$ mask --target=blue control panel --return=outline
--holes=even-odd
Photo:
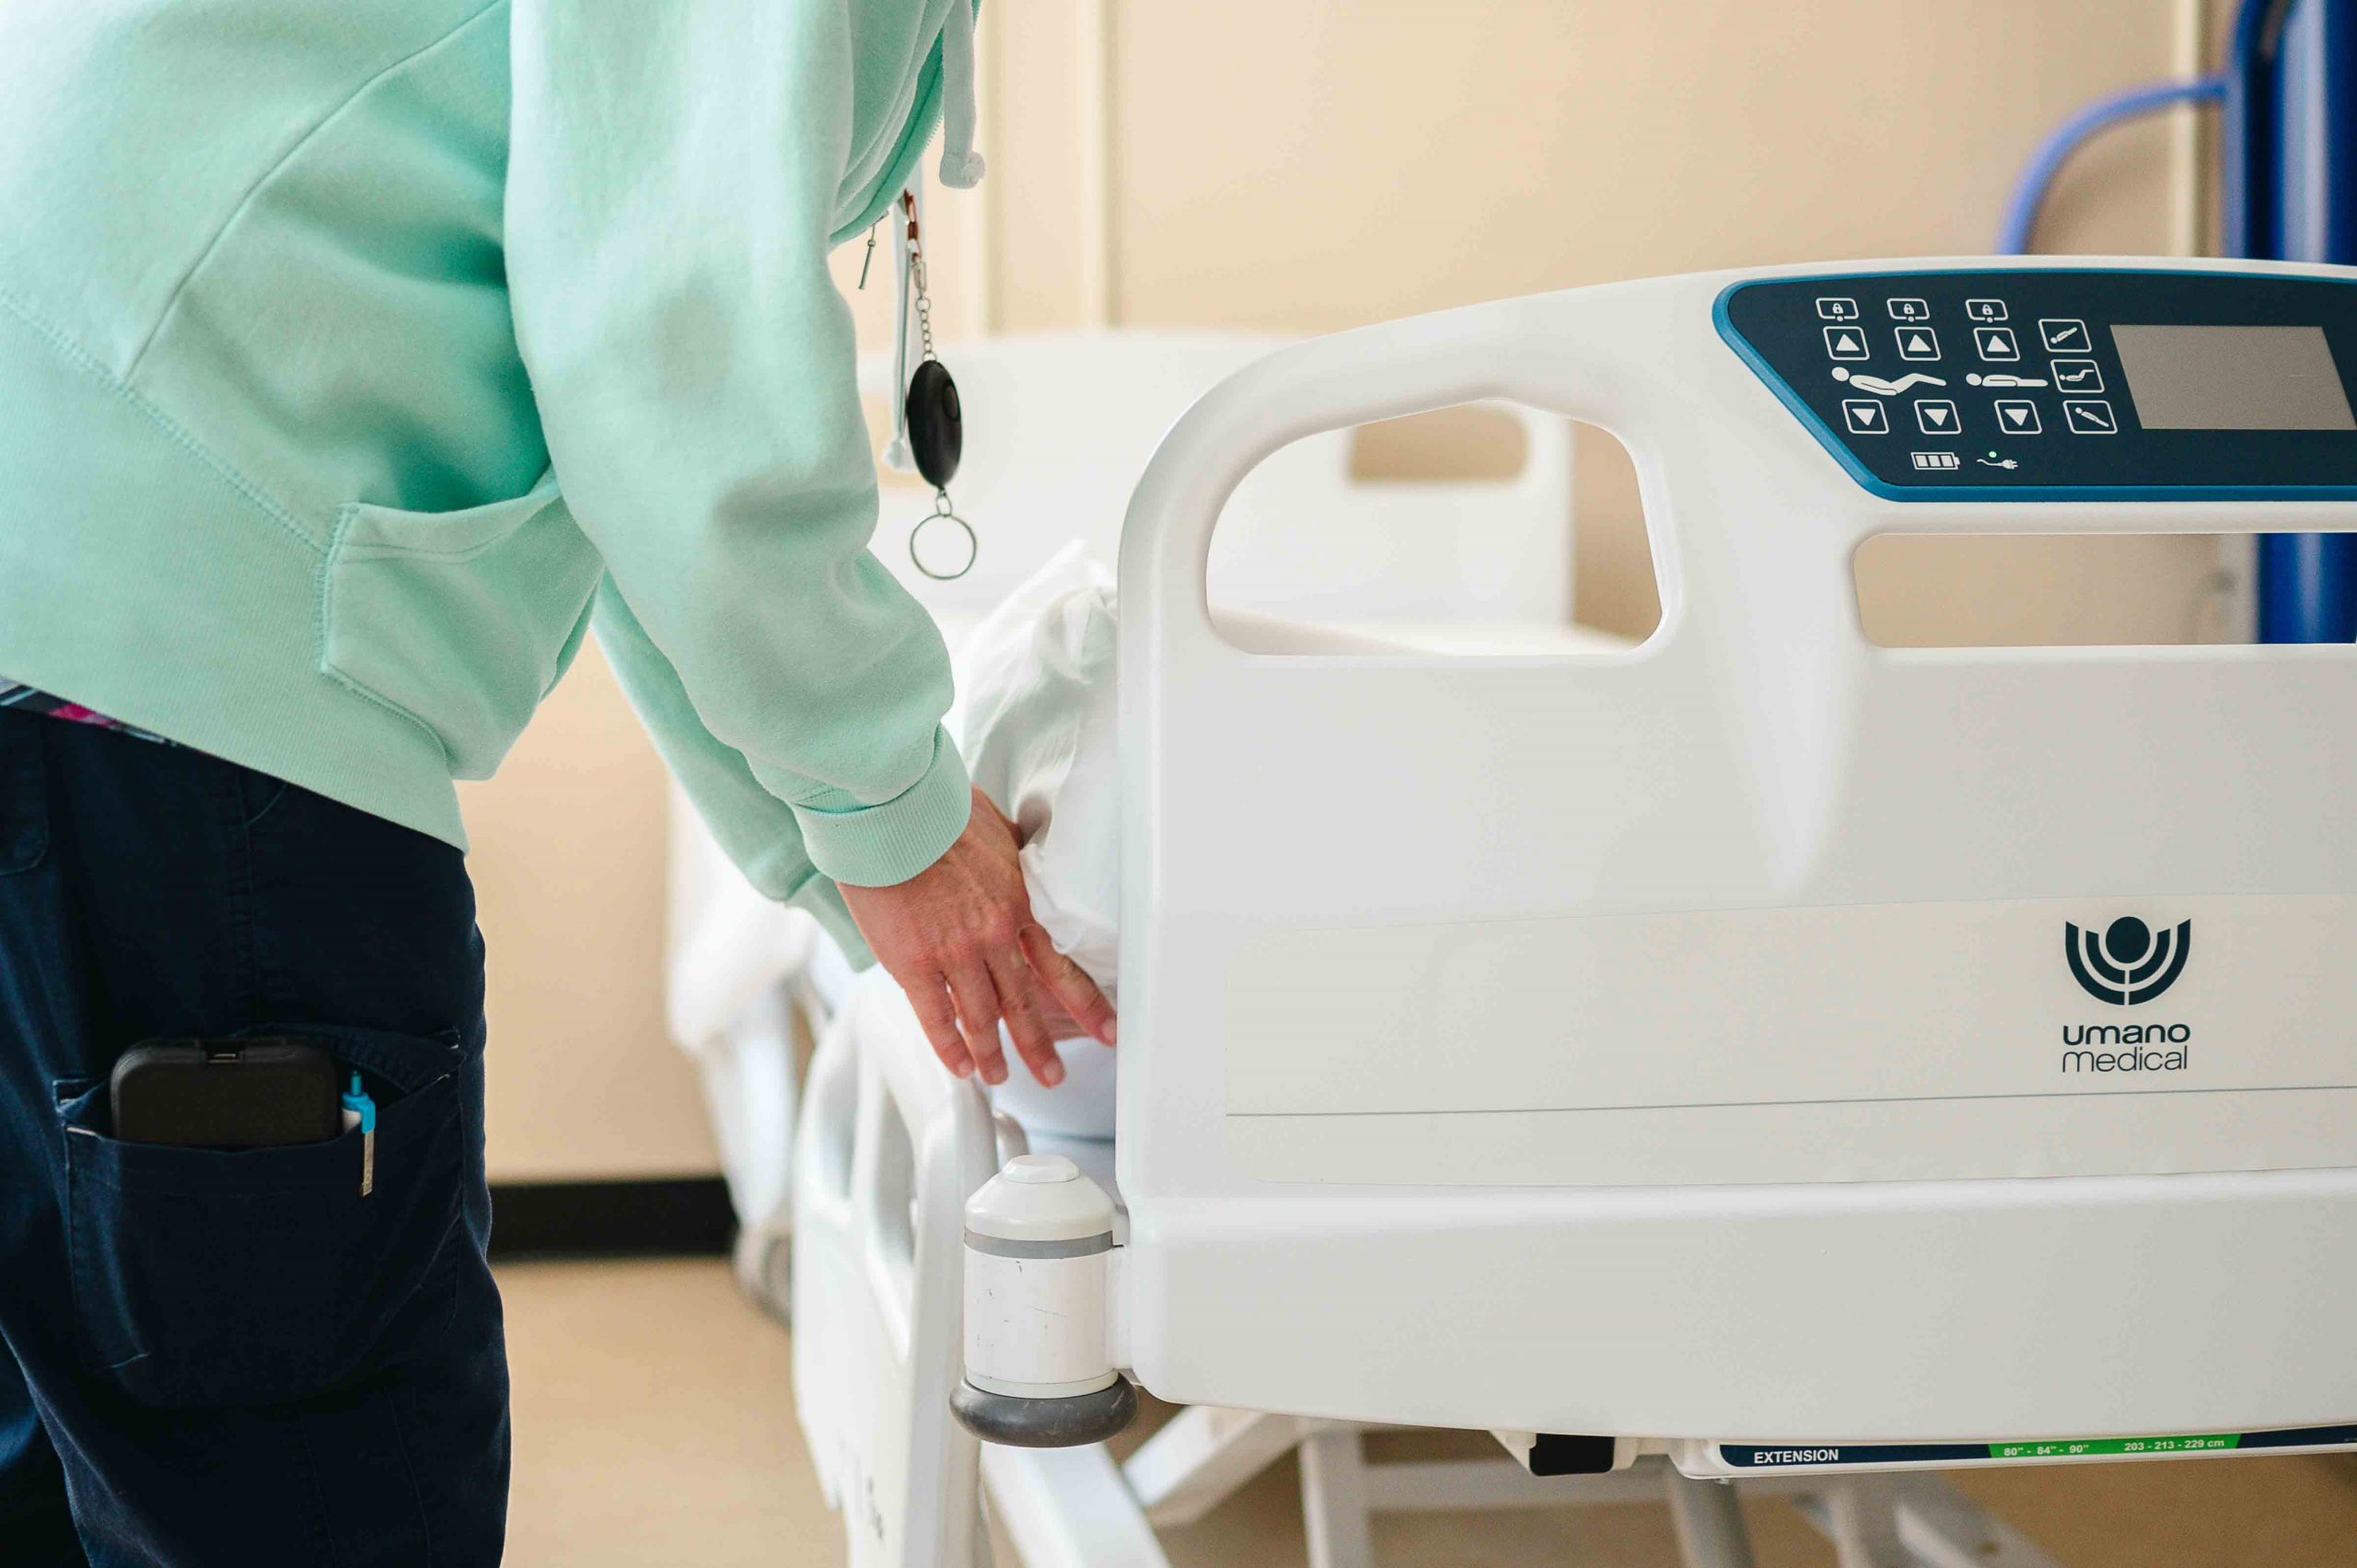
[[[2357,287],[2342,281],[2222,273],[2050,270],[1852,274],[1736,284],[1719,298],[1720,332],[1863,485],[1895,499],[2180,498],[2189,495],[2357,496],[2357,428],[2349,377],[2357,374]]]

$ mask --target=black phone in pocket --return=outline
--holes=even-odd
[[[112,1134],[119,1141],[222,1150],[238,1150],[322,1142],[338,1137],[343,1128],[340,1074],[334,1058],[318,1044],[291,1036],[215,1040],[152,1040],[132,1047],[118,1060],[109,1078]]]

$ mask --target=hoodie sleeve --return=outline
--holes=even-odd
[[[609,577],[597,593],[592,622],[599,644],[630,702],[647,725],[667,764],[714,830],[716,842],[759,892],[773,900],[805,908],[818,917],[855,964],[865,965],[871,956],[834,882],[818,872],[807,854],[792,809],[771,795],[754,779],[743,757],[709,735],[689,703],[675,669],[653,645]]]
[[[505,237],[512,308],[553,465],[571,510],[610,571],[598,617],[638,708],[721,840],[749,869],[779,854],[854,886],[900,882],[931,865],[964,829],[970,805],[964,768],[940,724],[952,695],[947,655],[931,619],[866,550],[877,513],[871,450],[858,402],[853,319],[826,267],[841,191],[866,151],[853,148],[854,96],[877,76],[870,47],[853,48],[853,0],[702,0],[689,6],[624,6],[586,0],[517,0],[511,31],[513,95]]]

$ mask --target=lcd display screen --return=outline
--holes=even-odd
[[[2325,332],[2317,326],[2117,325],[2111,331],[2138,419],[2146,430],[2353,431],[2357,424]]]

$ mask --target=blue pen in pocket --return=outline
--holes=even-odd
[[[357,1126],[362,1134],[362,1162],[360,1194],[366,1198],[373,1191],[377,1105],[366,1089],[357,1070],[351,1074],[349,1088],[342,1097],[344,1127],[348,1131]]]

